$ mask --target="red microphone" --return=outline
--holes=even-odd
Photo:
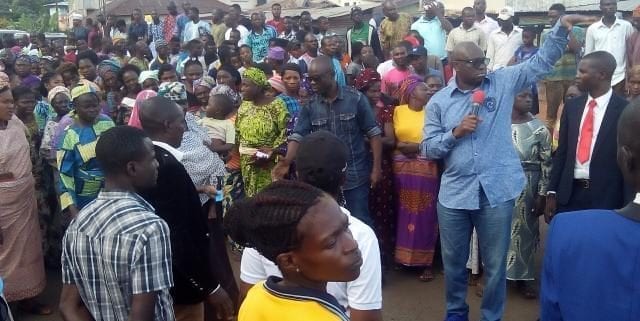
[[[480,90],[474,90],[472,93],[472,102],[471,106],[472,112],[473,115],[477,116],[480,108],[483,104],[485,99],[485,93],[484,91],[479,89]]]

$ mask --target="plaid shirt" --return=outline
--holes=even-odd
[[[127,192],[108,192],[102,191],[94,201],[87,205],[71,223],[66,232],[63,241],[62,266],[62,279],[64,284],[75,284],[85,305],[95,319],[106,321],[116,320],[123,321],[127,320],[131,307],[132,295],[137,294],[156,292],[154,321],[175,321],[172,300],[168,289],[173,286],[171,262],[171,251],[168,226],[162,219],[155,215],[153,207],[136,194]]]

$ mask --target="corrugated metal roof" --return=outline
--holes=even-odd
[[[324,16],[328,18],[350,15],[351,10],[351,6],[345,6],[343,7],[333,7],[317,9],[309,8],[283,9],[281,15],[284,16],[295,16],[299,15],[303,11],[309,11],[313,17]],[[366,2],[361,2],[359,6],[362,10],[366,10],[374,8],[381,5],[380,3]],[[270,8],[265,13],[269,20],[271,17],[271,12]]]
[[[130,15],[134,9],[140,9],[145,14],[149,14],[152,10],[156,10],[159,14],[164,15],[167,11],[166,9],[168,2],[167,0],[115,0],[106,4],[106,10],[107,14],[112,14],[118,16],[126,16]],[[210,13],[213,9],[217,8],[225,10],[229,10],[230,6],[217,0],[190,0],[191,5],[199,9],[200,13]]]
[[[566,5],[567,11],[600,11],[599,5],[599,1],[593,1],[589,4],[571,5]],[[625,12],[630,12],[640,5],[640,1],[634,0],[627,0],[625,1],[618,1],[617,6],[618,11]]]

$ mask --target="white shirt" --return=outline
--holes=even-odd
[[[601,20],[592,24],[586,31],[585,46],[585,55],[594,51],[606,51],[612,54],[616,60],[617,66],[614,72],[611,85],[614,86],[625,79],[626,64],[627,60],[626,41],[634,31],[633,27],[628,21],[621,19],[617,19],[609,29]]]
[[[184,154],[184,153],[173,147],[163,142],[155,141],[151,141],[154,145],[162,148],[171,154],[177,161],[181,162],[183,158]]]
[[[250,33],[248,29],[242,25],[238,25],[235,29],[239,31],[240,33],[240,39],[238,45],[239,46],[244,45],[247,37]],[[225,35],[225,40],[230,40],[231,31],[232,29],[230,28],[226,30]]]
[[[385,77],[388,72],[392,70],[395,66],[392,59],[390,59],[382,63],[378,66],[376,71],[379,73],[381,78]]]
[[[211,34],[211,25],[207,22],[199,19],[198,23],[194,23],[193,21],[189,21],[185,26],[183,33],[183,37],[182,42],[185,43],[191,40],[195,39],[199,39],[201,35],[207,34]]]
[[[574,179],[589,179],[589,169],[594,147],[596,143],[598,135],[607,107],[612,96],[612,89],[609,89],[609,91],[603,95],[597,98],[594,98],[589,94],[587,100],[582,116],[579,129],[581,132],[584,121],[589,109],[588,105],[591,100],[595,99],[597,104],[594,108],[594,127],[590,150],[590,156],[589,160],[581,164],[577,159],[577,153],[580,142],[580,133],[579,131],[576,152],[576,158],[574,170]]]
[[[477,21],[473,24],[482,30],[487,38],[495,31],[499,29],[499,25],[496,20],[495,20],[490,17],[485,15],[484,19],[480,21]]]
[[[487,67],[491,72],[503,67],[506,67],[517,49],[523,44],[522,37],[522,29],[514,25],[512,32],[508,36],[501,28],[493,32],[490,36],[487,43],[487,50],[486,57],[490,59],[489,64]]]
[[[349,227],[357,243],[362,255],[363,263],[359,277],[351,282],[327,282],[327,292],[336,298],[341,305],[358,310],[376,310],[382,308],[381,276],[381,269],[379,247],[377,239],[372,229],[357,218],[353,217],[347,209],[340,208],[349,218]],[[282,276],[280,271],[275,264],[261,255],[254,248],[244,248],[240,269],[240,278],[244,283],[255,284],[264,280],[269,276]]]

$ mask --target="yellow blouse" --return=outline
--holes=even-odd
[[[394,110],[393,123],[396,140],[400,142],[420,143],[422,142],[425,113],[424,107],[421,111],[415,111],[410,109],[408,105],[399,105]]]

